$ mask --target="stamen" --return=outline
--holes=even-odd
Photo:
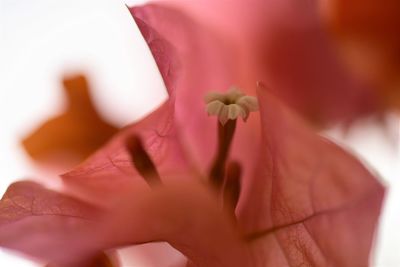
[[[137,170],[143,177],[150,186],[153,187],[162,184],[160,177],[154,164],[144,148],[142,142],[138,136],[131,136],[126,142],[126,146],[131,157],[132,161],[135,166]]]

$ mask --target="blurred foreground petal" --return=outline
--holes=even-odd
[[[96,226],[96,221],[100,215],[100,210],[95,207],[73,198],[49,190],[33,182],[17,182],[10,186],[0,202],[0,246],[19,251],[30,256],[58,264],[73,265],[81,264],[80,260],[97,254],[96,245],[90,245],[90,240],[95,237],[97,233],[91,230]]]

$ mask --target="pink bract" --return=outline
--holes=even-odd
[[[241,180],[241,191],[236,212],[237,222],[233,222],[230,216],[221,210],[218,196],[204,180],[216,147],[217,120],[206,116],[203,100],[204,94],[210,90],[225,90],[231,83],[248,84],[231,62],[231,54],[219,37],[206,27],[196,23],[179,11],[155,5],[130,9],[154,56],[171,97],[158,109],[141,121],[124,128],[111,141],[78,167],[62,176],[69,193],[78,196],[81,200],[58,193],[29,182],[21,182],[10,186],[0,203],[0,245],[63,266],[85,267],[84,262],[98,251],[129,245],[158,241],[166,241],[190,258],[190,266],[212,267],[259,266],[367,266],[384,192],[383,187],[365,167],[349,153],[314,132],[309,125],[263,86],[249,88],[248,93],[257,93],[260,107],[260,114],[251,114],[248,123],[238,122],[230,157],[239,162],[244,171]],[[131,138],[140,138],[144,149],[154,163],[162,184],[150,187],[132,161],[135,154],[127,144]],[[72,247],[66,256],[64,251]]]

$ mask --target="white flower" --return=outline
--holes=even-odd
[[[208,115],[213,115],[217,116],[221,124],[225,125],[228,120],[236,120],[240,116],[245,122],[248,117],[250,112],[258,110],[258,103],[257,98],[252,96],[248,96],[242,93],[239,89],[235,87],[231,87],[227,93],[219,93],[213,92],[209,93],[205,96],[206,108]]]

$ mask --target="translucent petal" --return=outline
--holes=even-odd
[[[257,111],[259,110],[258,101],[256,97],[250,96],[244,96],[239,99],[238,99],[236,103],[241,106],[250,111]]]
[[[232,86],[226,94],[226,97],[230,104],[231,103],[236,103],[236,101],[245,95],[238,87]]]
[[[216,100],[211,102],[206,106],[206,110],[208,114],[208,115],[212,115],[219,116],[219,115],[221,111],[225,105],[225,104],[218,100]]]
[[[207,104],[213,101],[220,100],[218,101],[224,102],[226,98],[224,95],[216,92],[210,92],[206,94],[204,98],[205,103]]]
[[[228,118],[232,120],[237,119],[239,115],[240,116],[244,117],[243,116],[242,114],[246,114],[247,112],[240,106],[236,104],[232,104],[228,105],[228,107],[229,112],[228,113]]]
[[[226,123],[229,119],[229,107],[225,105],[224,105],[219,114],[219,120],[222,125],[225,125]]]

